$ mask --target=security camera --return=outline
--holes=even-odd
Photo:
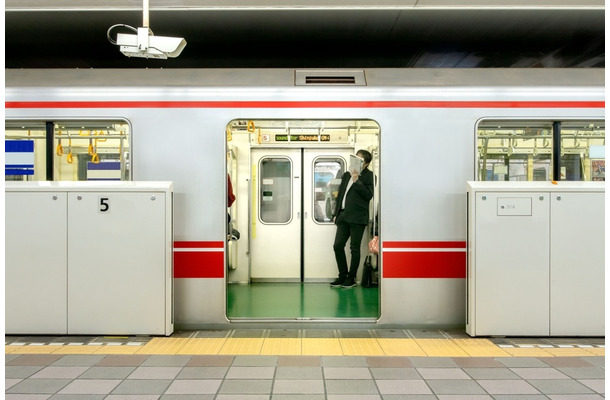
[[[155,36],[148,27],[140,27],[136,29],[126,25],[114,25],[108,31],[107,37],[111,43],[120,46],[120,51],[125,55],[129,57],[136,57],[162,59],[166,59],[169,57],[178,57],[186,45],[185,39],[173,37]],[[121,33],[117,34],[116,42],[110,39],[110,31],[117,26],[126,27],[138,33],[136,34],[125,34]]]

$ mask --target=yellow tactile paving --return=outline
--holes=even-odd
[[[260,354],[263,355],[301,355],[301,338],[268,338],[264,340],[264,342]]]
[[[454,339],[453,342],[465,352],[468,356],[475,357],[507,357],[511,355],[490,341],[486,339]]]
[[[54,352],[64,346],[51,346],[47,345],[39,346],[34,346],[28,345],[30,346],[9,346],[12,347],[11,353],[24,354],[50,354]],[[8,345],[4,347],[9,347]]]
[[[454,341],[446,339],[415,339],[416,343],[423,349],[427,356],[434,357],[468,357],[468,354],[457,345]]]
[[[414,339],[386,338],[378,338],[377,341],[386,356],[426,356],[426,354],[422,348],[418,345]]]
[[[517,357],[553,357],[553,355],[545,349],[539,348],[503,348],[506,352],[510,354],[510,356]]]
[[[139,349],[135,354],[161,354],[170,355],[175,354],[186,344],[189,339],[185,338],[154,338]]]
[[[92,346],[82,345],[74,346],[67,345],[63,346],[56,346],[56,351],[51,352],[54,354],[92,354],[98,350],[99,350],[99,346]],[[53,347],[52,345],[48,347]]]
[[[343,355],[342,348],[338,338],[302,338],[302,355],[332,356],[338,356]]]
[[[176,353],[179,354],[206,355],[214,355],[218,354],[220,350],[226,342],[227,338],[194,338],[188,340],[186,344]]]
[[[343,351],[343,355],[348,356],[383,356],[384,354],[383,350],[379,345],[376,340],[372,339],[358,338],[340,338],[339,341],[341,345]]]
[[[605,356],[605,348],[591,348],[586,350],[591,353],[595,356]]]
[[[263,344],[264,339],[260,338],[227,338],[226,341],[220,350],[218,354],[225,355],[259,355]]]

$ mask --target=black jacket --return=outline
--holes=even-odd
[[[374,174],[366,167],[361,173],[357,181],[353,183],[347,194],[345,208],[342,212],[345,221],[349,223],[366,225],[369,221],[369,203],[374,194]],[[333,217],[337,217],[341,208],[346,189],[349,181],[352,177],[350,173],[346,172],[342,177],[341,183],[333,214]]]

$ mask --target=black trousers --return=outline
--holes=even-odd
[[[360,262],[360,253],[361,241],[367,225],[355,224],[351,224],[344,221],[340,212],[336,220],[337,230],[333,247],[339,272],[339,279],[355,279]],[[350,244],[351,261],[350,263],[349,272],[348,269],[345,248],[348,239],[351,239]]]

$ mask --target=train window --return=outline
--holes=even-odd
[[[7,121],[5,124],[5,181],[32,181],[47,180],[47,171],[46,156],[47,152],[46,125],[44,122],[19,122]]]
[[[26,180],[35,181],[42,180],[73,181],[96,180],[130,180],[130,150],[129,125],[123,121],[87,121],[58,122],[46,121],[5,121],[5,155],[8,159],[5,169],[5,180]]]
[[[314,165],[313,194],[314,198],[312,203],[314,208],[313,213],[315,221],[319,223],[332,223],[332,215],[338,193],[342,175],[345,170],[343,159],[336,157],[331,158],[321,157],[314,160]]]
[[[605,128],[602,121],[552,121],[536,122],[514,121],[485,121],[479,125],[477,132],[478,158],[478,180],[487,181],[532,181],[563,180],[576,181],[605,180]],[[554,154],[554,144],[560,142],[560,154]]]
[[[478,180],[485,181],[539,181],[552,180],[552,168],[553,130],[552,123],[527,123],[511,121],[491,122],[486,121],[478,127]]]
[[[277,224],[289,223],[292,217],[291,213],[292,205],[292,167],[291,162],[288,158],[280,157],[265,157],[260,162],[260,171],[259,213],[262,223]]]
[[[577,122],[571,121],[561,123],[561,152],[560,175],[560,180],[577,181],[605,181],[605,127],[602,121],[593,121]]]

